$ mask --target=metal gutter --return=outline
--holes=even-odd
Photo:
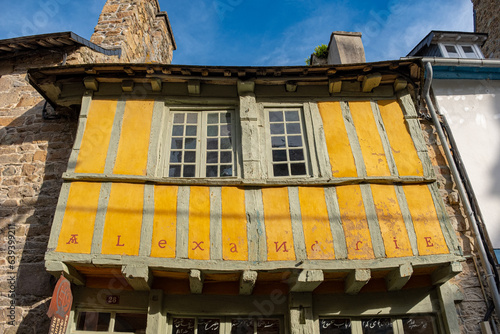
[[[495,281],[493,272],[489,262],[487,260],[486,250],[482,241],[480,238],[480,231],[465,189],[447,143],[448,142],[440,123],[437,114],[430,96],[430,89],[433,77],[433,71],[431,62],[426,62],[425,67],[427,75],[425,82],[423,91],[426,103],[431,114],[432,119],[435,126],[450,168],[456,184],[456,186],[462,201],[466,215],[470,222],[473,229],[476,245],[483,268],[486,273],[486,277],[488,285],[495,307],[495,312],[498,318],[500,318],[500,295]]]
[[[500,67],[500,59],[478,59],[456,58],[432,57],[423,57],[421,62],[428,63],[434,66],[458,66],[479,67]],[[415,57],[405,57],[400,60],[408,60],[415,59]]]

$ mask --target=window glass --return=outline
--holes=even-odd
[[[466,58],[477,58],[477,56],[472,46],[470,45],[462,45],[461,47],[464,54]]]
[[[419,316],[421,317],[402,318],[403,323],[404,333],[407,334],[435,334],[434,327],[434,318],[430,316]]]
[[[102,332],[108,332],[111,317],[111,313],[95,312],[80,312],[77,323],[77,330],[91,331]]]
[[[133,313],[116,313],[115,317],[115,321],[114,332],[124,332],[129,333],[144,334],[146,330],[147,324],[147,314]]]
[[[371,319],[362,319],[362,322],[363,334],[392,334],[394,333],[392,324],[392,320],[389,318],[373,318]]]
[[[218,334],[220,330],[220,319],[198,319],[198,324],[197,326],[198,330],[198,334]]]
[[[175,111],[172,116],[171,133],[169,152],[167,166],[167,173],[169,177],[229,177],[235,175],[235,158],[233,138],[234,138],[233,129],[234,121],[231,112],[224,111],[191,112],[179,111]]]
[[[195,332],[195,319],[193,318],[173,318],[172,334],[194,334]]]
[[[448,53],[448,57],[453,58],[459,58],[460,56],[454,45],[445,45],[446,52]]]
[[[268,112],[269,126],[269,130],[271,138],[271,148],[272,170],[273,176],[278,177],[295,176],[308,175],[303,125],[302,118],[302,114],[300,110],[271,110]]]
[[[264,319],[262,320],[258,320],[257,323],[257,333],[260,334],[279,334],[280,324],[279,320],[275,319]]]
[[[232,319],[231,324],[231,334],[253,334],[254,332],[254,320],[252,319]]]
[[[350,319],[320,319],[320,334],[351,334],[351,323]]]

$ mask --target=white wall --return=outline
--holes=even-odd
[[[446,117],[450,125],[475,193],[488,230],[489,235],[495,248],[500,248],[500,81],[496,80],[434,80],[433,88],[440,110]]]

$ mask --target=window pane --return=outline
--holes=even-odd
[[[230,151],[223,151],[225,152],[221,152],[220,158],[220,162],[223,163],[231,163],[232,161],[232,152]]]
[[[181,175],[181,166],[179,165],[170,165],[169,170],[169,177],[180,177]]]
[[[182,161],[182,151],[171,151],[170,158],[170,162],[173,163],[181,163]]]
[[[174,123],[184,123],[184,116],[186,116],[182,113],[178,113],[174,115]]]
[[[351,323],[349,319],[320,319],[320,334],[350,334],[351,332]]]
[[[188,113],[187,116],[187,123],[190,124],[197,124],[198,122],[198,114],[196,113]]]
[[[233,175],[232,170],[232,166],[230,165],[221,165],[220,168],[220,176],[231,176]]]
[[[220,118],[221,118],[220,123],[229,123],[227,124],[231,123],[231,114],[229,113],[224,113],[226,114],[222,114]]]
[[[171,149],[182,149],[182,142],[183,142],[182,138],[173,138],[171,142]]]
[[[251,319],[233,319],[231,323],[231,334],[253,334],[254,332],[254,321]]]
[[[301,134],[300,123],[287,123],[287,134]]]
[[[196,136],[197,134],[197,127],[195,126],[186,126],[186,136]]]
[[[183,136],[183,132],[184,126],[180,125],[174,125],[172,129],[172,136]]]
[[[207,163],[218,163],[218,152],[208,152],[207,155]]]
[[[445,47],[447,52],[450,53],[457,53],[455,46],[451,45],[446,45]]]
[[[227,125],[221,125],[220,128],[220,135],[223,136],[230,136],[231,134],[231,125],[229,124],[225,124]]]
[[[270,112],[269,113],[269,118],[270,122],[283,122],[283,112],[279,111],[272,111]]]
[[[218,170],[218,166],[207,166],[206,169],[206,177],[216,177],[218,176],[217,172]]]
[[[207,149],[209,150],[218,149],[218,139],[214,138],[210,138],[208,139],[207,140]]]
[[[291,164],[291,174],[294,175],[306,175],[306,168],[305,163],[298,163],[300,164],[294,163],[296,164]]]
[[[288,165],[286,164],[274,164],[273,167],[274,176],[289,176],[288,167]]]
[[[192,151],[186,151],[184,155],[184,162],[192,163],[196,162],[196,152]]]
[[[299,114],[297,110],[293,111],[286,111],[286,121],[288,122],[299,121]]]
[[[214,124],[218,123],[219,118],[219,114],[217,113],[211,113],[207,115],[207,123],[210,124]]]
[[[302,145],[302,140],[301,136],[289,136],[288,139],[288,146],[291,147],[301,147]]]
[[[280,324],[279,320],[271,319],[265,319],[263,320],[258,320],[257,323],[257,334],[279,334],[280,330]]]
[[[173,320],[172,333],[173,334],[194,334],[195,320],[194,318],[176,318]]]
[[[196,138],[186,138],[185,141],[185,149],[196,149]]]
[[[280,123],[275,123],[277,124],[271,124],[270,126],[271,130],[271,134],[284,134],[284,125]]]
[[[231,142],[231,138],[221,138],[220,141],[220,149],[228,149],[232,147]]]
[[[117,313],[115,317],[115,326],[114,330],[117,332],[140,333],[145,333],[146,328],[147,324],[147,314],[122,313]]]
[[[82,330],[102,332],[108,332],[109,326],[111,315],[110,313],[94,312],[80,312],[76,330]]]
[[[290,160],[293,161],[302,161],[304,160],[304,156],[303,151],[302,149],[294,149],[289,151],[290,156]]]
[[[272,137],[271,142],[272,140],[272,147],[275,148],[284,148],[286,146],[285,137],[280,136],[278,137]]]
[[[281,161],[287,161],[287,157],[286,150],[273,150],[272,152],[273,160],[274,162]]]
[[[220,325],[220,320],[218,319],[198,319],[198,333],[196,334],[217,334],[219,333]]]
[[[429,316],[415,316],[417,317],[405,318],[402,319],[403,323],[404,333],[407,334],[435,334],[434,328],[434,324],[433,326],[434,321],[433,317]]]
[[[362,320],[362,322],[363,334],[392,334],[394,333],[392,325],[392,322],[390,318],[380,318],[376,319],[366,319]]]
[[[194,177],[195,175],[195,165],[185,165],[184,168],[183,173],[183,177]]]
[[[210,136],[218,136],[218,126],[207,126],[207,135]]]

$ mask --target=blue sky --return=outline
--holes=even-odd
[[[161,9],[168,12],[178,49],[174,53],[173,63],[200,65],[304,65],[304,61],[318,44],[328,44],[331,32],[338,30],[362,32],[367,61],[394,59],[404,56],[431,30],[473,31],[472,5],[470,0],[389,0],[385,1],[365,0],[279,0],[159,0]],[[35,34],[64,31],[72,31],[89,40],[106,0],[23,0],[19,1],[1,0],[9,4],[2,7],[0,25],[0,39]]]

